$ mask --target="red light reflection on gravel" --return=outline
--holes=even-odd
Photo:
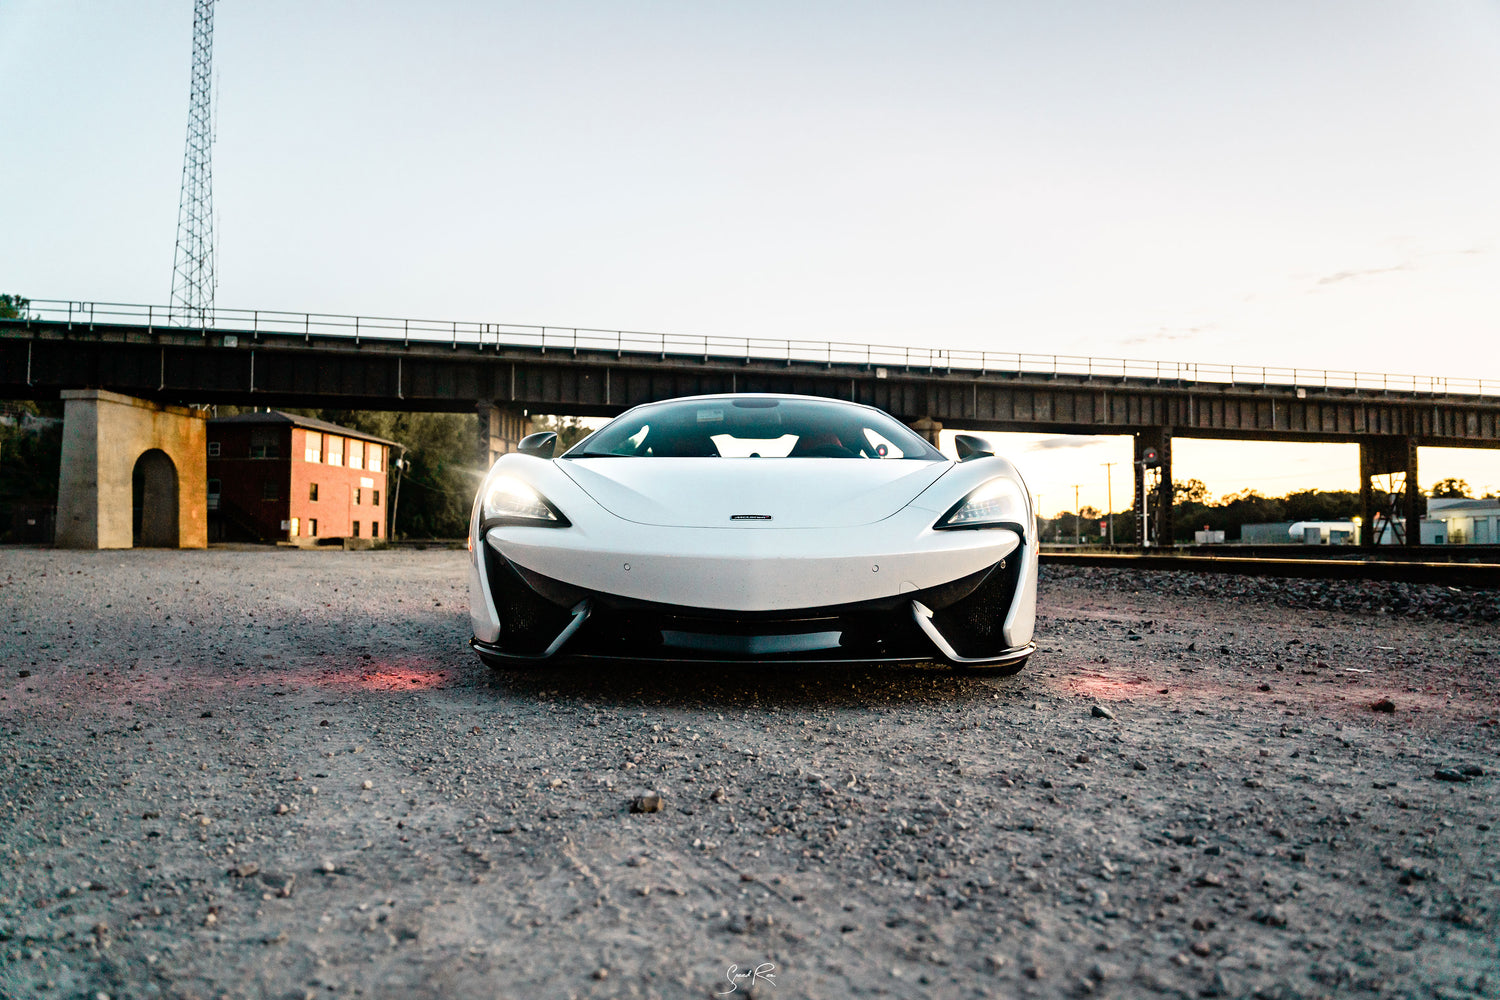
[[[451,671],[406,665],[373,663],[364,669],[353,671],[338,671],[322,674],[313,682],[320,685],[352,688],[369,691],[423,690],[439,687],[451,680]]]
[[[1158,693],[1162,685],[1142,677],[1116,678],[1097,675],[1077,675],[1066,679],[1062,685],[1071,692],[1100,700],[1115,701],[1138,698],[1150,694],[1154,695]]]

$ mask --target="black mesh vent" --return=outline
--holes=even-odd
[[[502,556],[487,548],[482,553],[488,573],[488,578],[500,625],[500,634],[495,646],[503,652],[524,655],[538,655],[545,652],[547,648],[569,623],[572,617],[570,609],[550,602],[535,592]]]
[[[1018,549],[1011,557],[992,568],[989,574],[974,591],[955,603],[934,612],[933,624],[960,656],[976,658],[997,655],[1004,647],[1003,624],[1016,593],[1022,559]]]

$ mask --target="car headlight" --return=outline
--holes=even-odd
[[[549,527],[568,527],[571,522],[549,501],[525,482],[510,476],[500,476],[490,481],[487,486],[481,510],[481,523],[484,528],[497,525],[510,524]]]
[[[953,529],[1007,527],[1025,536],[1025,526],[1030,520],[1027,502],[1018,484],[1009,478],[996,478],[973,490],[951,509],[933,526],[937,529]]]

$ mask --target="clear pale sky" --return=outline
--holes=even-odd
[[[215,40],[219,135],[213,152],[220,305],[664,331],[1500,378],[1500,4],[1492,2],[996,3],[589,3],[303,3],[227,0],[218,6]],[[192,3],[7,0],[0,6],[0,191],[0,290],[44,298],[160,303],[168,298],[189,89]],[[1204,479],[1213,492],[1356,487],[1354,449],[1177,441],[1176,475]],[[1071,508],[1075,481],[1084,503],[1105,506],[1104,461],[1129,462],[1125,438],[1058,440],[998,435],[1052,511]],[[1500,453],[1422,451],[1422,485],[1451,474],[1500,489]],[[1115,505],[1125,506],[1130,468],[1115,466]]]

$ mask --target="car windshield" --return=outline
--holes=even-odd
[[[613,457],[830,458],[897,459],[943,461],[943,455],[902,423],[876,409],[842,402],[799,397],[739,396],[679,399],[635,408],[585,439],[562,457],[568,458]]]

